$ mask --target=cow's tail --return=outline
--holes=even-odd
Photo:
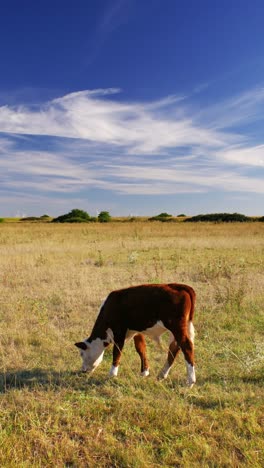
[[[191,302],[191,307],[189,315],[189,321],[193,321],[195,307],[196,299],[196,294],[192,287],[188,287],[188,292],[190,296]]]
[[[194,344],[195,331],[193,323],[194,311],[195,310],[196,294],[194,290],[189,285],[186,289],[184,288],[189,294],[191,301],[191,305],[188,320],[188,333],[189,337],[193,344]]]

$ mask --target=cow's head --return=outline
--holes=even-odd
[[[98,338],[90,342],[86,340],[81,342],[75,343],[75,346],[80,349],[80,353],[82,360],[82,369],[81,367],[82,372],[93,372],[100,363],[102,362],[105,348],[103,341],[99,338]]]

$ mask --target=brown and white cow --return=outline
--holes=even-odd
[[[103,303],[89,338],[74,344],[79,348],[82,359],[82,371],[92,372],[102,361],[105,349],[109,344],[113,343],[113,360],[110,375],[117,376],[122,351],[125,341],[133,337],[136,349],[141,359],[141,375],[149,376],[149,366],[146,354],[146,344],[143,334],[150,337],[159,342],[160,335],[166,331],[170,331],[170,341],[167,359],[164,366],[158,375],[160,379],[167,377],[176,356],[181,349],[186,363],[188,383],[191,387],[196,382],[194,366],[194,328],[192,323],[196,296],[194,290],[188,285],[172,283],[170,284],[146,284],[118,290],[111,292]]]

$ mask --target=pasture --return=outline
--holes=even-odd
[[[133,467],[137,468],[172,467],[262,467],[264,463],[263,423],[264,419],[264,323],[263,312],[264,290],[264,223],[218,224],[151,223],[125,223],[66,225],[1,223],[0,228],[0,351],[0,467]],[[117,379],[109,379],[108,374],[111,364],[111,349],[106,351],[103,362],[93,375],[79,374],[81,361],[74,343],[88,336],[102,301],[111,290],[142,283],[157,283],[162,282],[181,282],[192,285],[198,295],[194,323],[196,332],[195,343],[197,383],[191,390],[185,386],[186,374],[183,354],[178,357],[167,381],[156,381],[156,375],[164,363],[167,352],[166,334],[162,339],[165,351],[158,349],[155,343],[147,341],[151,375],[145,379],[140,377],[140,363],[132,342],[125,346]]]

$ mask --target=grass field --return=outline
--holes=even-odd
[[[0,467],[32,467],[217,467],[264,466],[263,424],[264,420],[264,325],[263,310],[264,288],[264,223],[222,224],[198,224],[124,223],[80,225],[24,224],[1,223],[0,228],[0,321],[1,327],[0,430]],[[197,385],[190,390],[185,385],[186,376],[183,355],[179,356],[167,381],[157,381],[156,376],[166,358],[166,335],[163,340],[164,351],[157,350],[154,343],[147,342],[152,375],[144,380],[140,376],[139,359],[131,343],[125,347],[117,380],[107,378],[111,362],[111,350],[106,352],[104,361],[93,375],[78,373],[81,363],[78,351],[72,344],[88,336],[102,301],[111,290],[145,282],[184,282],[193,286],[197,293],[197,303],[195,316]]]

